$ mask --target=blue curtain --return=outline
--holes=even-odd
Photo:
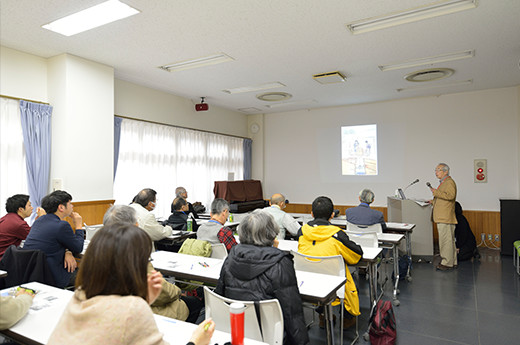
[[[244,161],[244,169],[243,180],[247,180],[251,179],[252,161],[252,139],[244,139],[243,143]]]
[[[29,102],[21,100],[20,103],[21,121],[26,158],[28,185],[31,203],[35,209],[41,205],[41,200],[47,193],[49,185],[51,146],[51,126],[52,106],[43,104]]]
[[[121,131],[121,124],[123,120],[122,118],[118,117],[114,117],[114,157],[113,176],[115,181],[115,177],[117,169],[119,154],[120,143]]]

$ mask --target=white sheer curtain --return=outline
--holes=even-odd
[[[0,216],[6,215],[5,205],[6,199],[15,194],[28,194],[26,162],[19,105],[19,101],[0,97],[0,193]]]
[[[214,197],[213,193],[214,181],[226,180],[229,172],[234,172],[236,176],[243,176],[243,139],[193,130],[185,129],[133,120],[123,119],[121,127],[121,133],[118,166],[114,183],[114,197],[117,204],[128,204],[139,191],[144,188],[151,188],[157,191],[157,206],[154,212],[158,217],[169,217],[171,203],[175,195],[175,187],[182,186],[187,189],[189,202],[201,201],[207,209]]]

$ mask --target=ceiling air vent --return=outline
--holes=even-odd
[[[334,71],[336,72],[333,72],[318,74],[313,75],[313,79],[318,82],[322,84],[330,84],[334,83],[345,82],[347,78],[338,71]]]
[[[405,75],[405,79],[411,82],[425,82],[437,80],[449,77],[454,73],[454,69],[444,68],[434,68],[430,69],[426,69],[418,71]]]

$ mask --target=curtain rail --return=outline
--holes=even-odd
[[[42,104],[49,105],[50,105],[49,103],[38,101],[32,100],[21,98],[9,96],[0,94],[0,97],[7,98],[7,99],[11,99],[20,101],[21,100],[29,102]]]
[[[191,130],[208,133],[238,138],[243,139],[250,139],[252,138],[233,135],[227,134],[210,131],[199,129],[193,128],[174,125],[157,122],[148,120],[140,119],[133,118],[116,114],[115,116],[125,119],[126,119],[145,122],[155,124],[178,128]]]

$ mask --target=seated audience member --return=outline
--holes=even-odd
[[[187,190],[183,187],[177,187],[175,191],[176,195],[176,199],[177,198],[181,197],[187,201],[188,195]],[[187,214],[192,213],[195,219],[198,219],[199,217],[197,213],[194,208],[193,204],[189,202],[187,202],[188,206]],[[173,214],[174,210],[174,204],[172,201],[171,211]]]
[[[370,205],[374,200],[375,196],[373,192],[369,189],[363,189],[359,194],[359,199],[361,203],[356,207],[350,208],[346,210],[346,220],[350,223],[357,225],[371,225],[380,223],[384,231],[386,228],[386,224],[384,218],[383,213],[379,211],[371,209]]]
[[[173,230],[187,230],[187,222],[189,217],[188,210],[188,204],[186,200],[182,197],[178,197],[174,199],[172,204],[173,212],[165,222],[165,225],[171,226]],[[196,222],[192,217],[192,230],[197,232],[198,226]]]
[[[41,250],[46,254],[48,266],[52,273],[57,287],[63,288],[70,284],[73,284],[77,263],[73,255],[77,255],[81,253],[83,249],[85,230],[84,232],[82,218],[78,213],[73,212],[72,197],[70,194],[64,191],[59,190],[51,193],[43,198],[41,203],[43,208],[47,214],[42,216],[35,221],[28,236],[25,241],[24,249],[35,250]],[[75,226],[76,230],[74,232],[68,222],[63,219],[70,216]]]
[[[158,223],[154,214],[150,212],[156,208],[156,191],[149,188],[147,188],[142,190],[135,196],[133,201],[130,206],[136,210],[137,220],[139,227],[149,235],[152,241],[158,241],[171,235],[172,233],[172,229],[169,225],[164,226]]]
[[[332,200],[324,196],[320,196],[313,201],[312,206],[312,212],[313,220],[303,225],[299,233],[299,241],[298,252],[308,255],[315,256],[325,256],[342,255],[346,265],[353,265],[358,263],[362,257],[363,251],[361,247],[349,239],[345,232],[338,227],[330,224],[330,220],[334,215],[334,210]],[[349,270],[346,266],[346,273],[347,281],[345,285],[345,294],[344,305],[346,312],[343,322],[343,327],[348,328],[355,324],[355,316],[360,315],[358,293],[356,287]],[[324,316],[320,313],[320,327],[324,326]],[[337,299],[332,305],[340,304]]]
[[[166,344],[156,325],[150,306],[160,294],[163,279],[160,273],[154,271],[147,273],[148,262],[152,249],[151,241],[148,235],[134,225],[115,223],[111,223],[98,230],[92,239],[82,260],[76,283],[76,290],[49,339],[48,344],[94,344]],[[194,344],[209,344],[214,328],[214,323],[209,319],[197,326],[190,340]],[[205,332],[204,327],[208,324],[209,329]]]
[[[31,216],[33,208],[29,199],[29,195],[17,194],[6,199],[6,209],[7,213],[4,217],[0,218],[0,259],[1,259],[7,248],[11,245],[19,246],[22,240],[25,240],[30,231],[30,227],[24,219]],[[44,210],[38,207],[37,212],[38,217],[46,213]]]
[[[236,240],[231,229],[225,226],[224,225],[229,215],[229,204],[225,199],[217,198],[212,202],[210,214],[211,218],[208,222],[202,224],[197,231],[197,239],[207,241],[213,244],[223,243],[228,251],[237,244]]]
[[[21,289],[16,292],[14,297],[9,296],[3,297],[5,296],[0,297],[0,330],[5,330],[10,328],[16,324],[27,313],[29,309],[32,304],[34,293],[28,290]]]
[[[296,236],[301,226],[299,224],[292,216],[282,210],[286,207],[285,196],[277,193],[272,196],[270,200],[270,207],[262,209],[263,211],[271,215],[274,219],[278,226],[280,230],[278,237],[278,239],[285,239],[286,231],[290,233],[291,236]]]
[[[251,301],[257,301],[276,298],[280,303],[283,315],[285,334],[287,338],[284,343],[291,344],[307,344],[309,340],[304,318],[301,298],[298,289],[292,254],[273,247],[278,233],[278,227],[271,216],[260,210],[255,210],[242,221],[238,230],[241,245],[232,248],[222,267],[218,283],[215,292],[223,296],[233,299]]]
[[[195,323],[203,306],[200,300],[194,297],[181,295],[182,292],[180,288],[162,278],[162,290],[157,298],[151,305],[152,311],[156,314],[188,322]],[[122,224],[137,225],[136,213],[132,207],[124,205],[112,205],[107,211],[104,216],[103,221],[104,226],[108,227],[114,224]],[[153,271],[153,267],[151,263],[148,264],[148,272]]]
[[[476,240],[474,235],[465,216],[463,215],[463,211],[461,206],[459,202],[455,202],[455,214],[457,219],[457,223],[455,229],[455,236],[457,252],[457,261],[463,261],[471,259],[473,257],[479,258],[480,256],[479,252],[476,245]]]

